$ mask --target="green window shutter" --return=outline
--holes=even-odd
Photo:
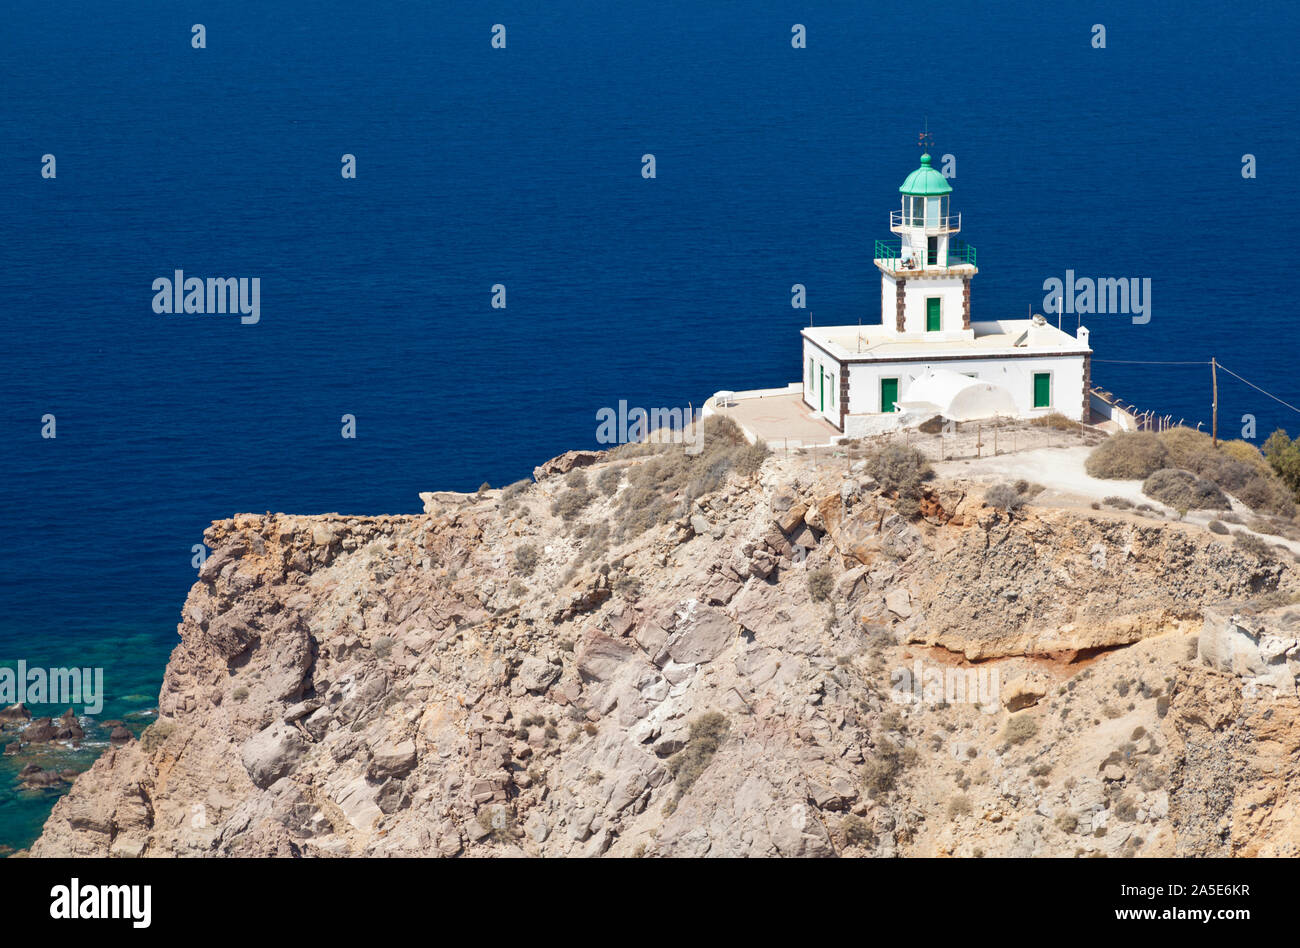
[[[926,331],[939,331],[941,328],[941,298],[927,298],[926,303],[927,307],[926,316]]]
[[[1051,378],[1050,373],[1035,373],[1033,377],[1033,408],[1046,408],[1051,406]]]

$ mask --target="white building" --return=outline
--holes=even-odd
[[[1042,317],[975,322],[971,317],[970,286],[977,271],[975,249],[954,237],[961,229],[961,215],[949,212],[951,186],[923,154],[920,166],[901,185],[901,209],[891,212],[891,231],[900,238],[894,242],[877,241],[874,262],[881,274],[881,323],[861,326],[816,326],[803,329],[803,402],[849,437],[885,431],[912,417],[920,421],[938,414],[956,421],[1010,414],[1024,418],[1058,412],[1074,420],[1086,420],[1091,354],[1086,327],[1073,336],[1047,323]]]

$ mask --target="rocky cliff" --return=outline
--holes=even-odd
[[[1292,568],[1242,551],[1203,529],[1156,518],[1032,505],[1010,512],[985,505],[979,478],[932,483],[909,517],[848,457],[697,458],[670,469],[660,453],[569,454],[538,470],[538,482],[470,495],[427,494],[424,515],[378,517],[245,515],[212,524],[205,537],[212,551],[186,601],[159,702],[159,718],[140,739],[109,750],[57,805],[31,855],[621,855],[676,856],[1297,854],[1297,700],[1286,647],[1269,640],[1267,681],[1231,665],[1223,615],[1204,616],[1214,602],[1255,603],[1273,627],[1294,629],[1298,615],[1268,608],[1291,599]]]

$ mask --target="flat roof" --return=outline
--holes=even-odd
[[[1050,324],[1035,327],[1035,344],[1028,344],[1028,332],[1033,324],[1030,318],[971,323],[974,339],[902,337],[888,334],[881,323],[858,326],[823,326],[805,327],[800,333],[839,361],[882,361],[903,360],[922,361],[928,358],[980,358],[1006,356],[1053,355],[1087,355],[1092,350],[1075,337]]]

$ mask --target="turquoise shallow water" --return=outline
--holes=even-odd
[[[1291,287],[1300,128],[1293,94],[1295,4],[1135,4],[1106,0],[1077,11],[1020,0],[996,4],[879,4],[502,2],[495,7],[325,0],[310,7],[232,0],[194,12],[164,0],[105,5],[56,1],[8,8],[0,49],[0,581],[0,663],[104,665],[109,718],[153,708],[204,526],[239,511],[415,513],[419,491],[507,484],[566,448],[594,447],[601,407],[698,405],[712,392],[783,384],[800,378],[798,330],[803,324],[879,320],[879,276],[868,260],[917,156],[916,133],[928,120],[936,156],[956,156],[953,201],[981,266],[971,293],[974,319],[1022,317],[1054,276],[1151,278],[1152,321],[1091,318],[1095,380],[1143,407],[1208,421],[1208,370],[1102,363],[1109,359],[1220,360],[1298,405]],[[152,280],[173,273],[261,278],[261,322],[154,314]],[[55,793],[12,794],[14,763],[0,759],[0,844],[23,846],[34,837]],[[1260,438],[1297,416],[1221,374],[1221,417],[1230,431],[1254,414]],[[189,47],[194,21],[208,26],[208,49]],[[791,24],[807,25],[808,49],[790,48]],[[808,311],[790,308],[792,284],[807,286]],[[507,50],[490,48],[491,25],[508,26]],[[1241,178],[1242,154],[1257,155],[1259,178]],[[342,154],[357,156],[358,178],[339,177]],[[44,153],[57,155],[57,179],[40,178]],[[508,286],[507,309],[490,308],[495,283]],[[1108,27],[1106,50],[1089,45],[1095,22]],[[657,156],[657,179],[641,178],[643,154]],[[43,415],[57,417],[57,439],[40,438]],[[355,415],[358,437],[340,438],[342,415]]]

